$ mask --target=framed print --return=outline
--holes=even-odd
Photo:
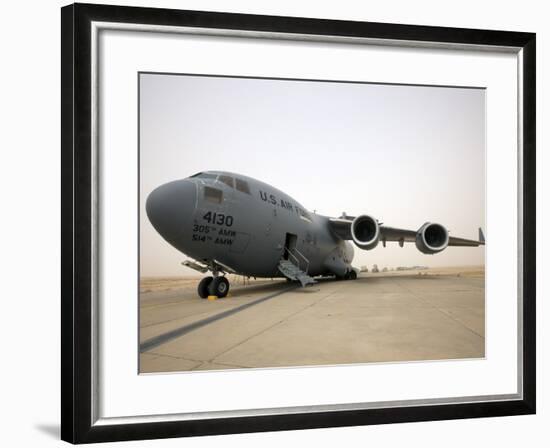
[[[528,414],[535,413],[535,34],[527,33],[97,5],[74,4],[62,8],[62,439],[79,443]]]

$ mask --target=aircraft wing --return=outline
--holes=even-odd
[[[380,225],[377,220],[368,215],[361,215],[356,217],[343,216],[339,218],[329,218],[329,225],[333,233],[341,239],[352,240],[359,247],[366,250],[373,249],[380,241],[385,246],[386,242],[398,242],[401,247],[406,242],[415,243],[420,251],[427,253],[436,253],[449,246],[476,247],[485,244],[485,240],[481,227],[478,231],[479,235],[478,240],[474,240],[450,236],[446,228],[439,224],[426,222],[417,230],[404,229]]]
[[[380,240],[383,242],[391,241],[402,242],[415,242],[419,230],[410,230],[384,226],[380,226]],[[453,246],[476,247],[481,245],[485,245],[485,239],[481,228],[478,229],[479,236],[479,240],[473,240],[449,236],[448,246]]]

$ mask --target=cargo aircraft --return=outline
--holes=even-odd
[[[405,243],[414,243],[419,251],[425,254],[435,254],[451,246],[477,246],[486,244],[483,232],[479,228],[479,241],[448,236],[448,231],[442,224],[427,222],[414,231],[385,226],[370,215],[330,217],[307,211],[299,202],[283,192],[263,182],[243,175],[220,171],[205,171],[186,178],[161,185],[149,194],[146,201],[146,213],[154,228],[167,242],[191,258],[181,263],[202,273],[211,272],[212,276],[204,277],[198,285],[198,294],[202,299],[209,296],[226,297],[230,286],[225,274],[232,273],[250,277],[276,278],[282,277],[306,286],[316,283],[314,277],[333,276],[339,279],[356,279],[358,270],[351,265],[355,251],[350,241],[363,250],[373,250],[380,242],[385,247],[387,242],[397,242],[402,248]]]

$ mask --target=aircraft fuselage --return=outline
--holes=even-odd
[[[256,277],[283,277],[277,266],[282,258],[287,258],[311,276],[330,275],[343,276],[352,269],[353,246],[332,233],[328,224],[328,217],[309,212],[297,201],[285,193],[261,181],[233,173],[216,171],[200,173],[194,176],[162,185],[153,191],[147,198],[146,209],[150,221],[163,238],[181,252],[198,261],[208,265],[215,263],[239,274]]]

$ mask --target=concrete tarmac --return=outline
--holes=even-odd
[[[232,286],[231,296],[213,301],[200,299],[196,293],[196,279],[171,290],[152,290],[140,294],[140,373],[180,371],[346,364],[357,363],[479,358],[485,357],[485,309],[483,272],[456,268],[443,270],[389,272],[376,274],[363,274],[355,281],[323,280],[311,287],[301,288],[282,280],[257,282],[247,286]]]

